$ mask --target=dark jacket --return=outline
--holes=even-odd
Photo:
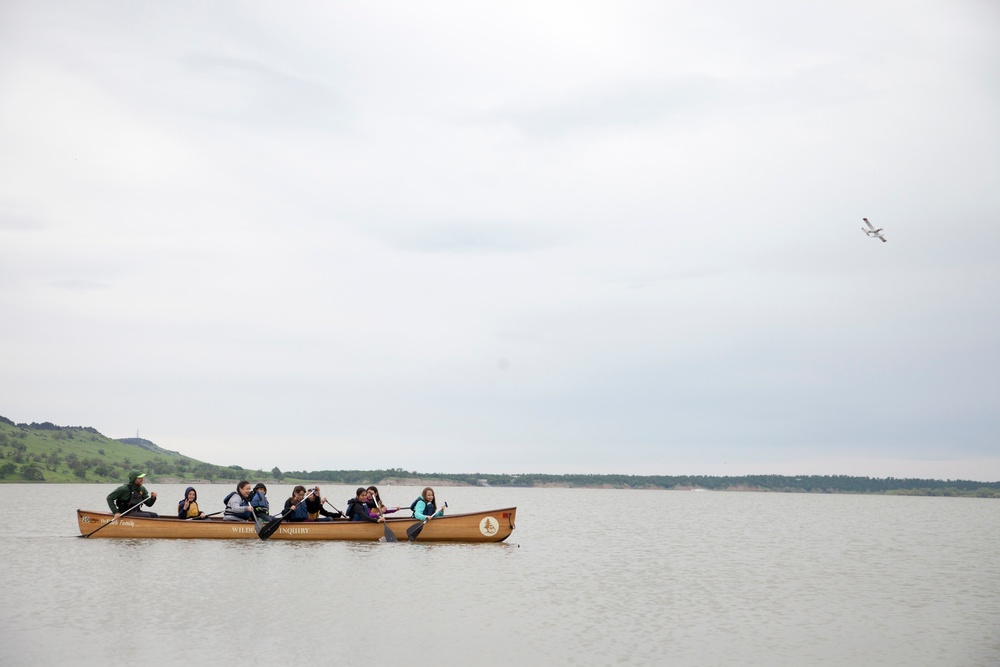
[[[283,514],[287,515],[285,520],[293,522],[299,522],[308,520],[308,513],[305,501],[300,501],[294,511],[290,509],[293,503],[291,497],[285,501]],[[288,514],[291,511],[292,513]]]
[[[188,493],[195,490],[195,498],[192,504],[195,510],[194,517],[197,517],[200,513],[197,503],[197,493],[194,487],[188,487],[184,493],[184,499],[178,502],[178,518],[183,519],[189,518],[187,510],[184,509],[184,504],[187,498]]]
[[[350,499],[347,504],[346,515],[351,521],[359,521],[378,522],[378,517],[373,518],[369,514],[368,507],[366,503],[355,498]]]
[[[142,501],[147,506],[152,506],[155,502],[155,498],[150,498],[148,492],[144,486],[134,484],[140,473],[138,471],[133,471],[129,473],[128,482],[112,491],[107,497],[107,502],[112,513],[121,513]]]

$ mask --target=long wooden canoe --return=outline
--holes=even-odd
[[[108,523],[113,523],[95,534],[92,538],[244,539],[258,539],[254,522],[230,521],[213,518],[202,520],[183,520],[175,518],[143,518],[126,515],[113,522],[111,513],[76,510],[81,536],[92,533]],[[415,541],[421,542],[459,542],[463,543],[500,542],[508,538],[515,526],[516,507],[462,514],[451,514],[428,520]],[[382,523],[354,522],[341,519],[325,522],[283,522],[269,540],[324,540],[377,541],[385,535]],[[412,518],[389,518],[386,523],[400,542],[408,541],[406,529],[418,522]]]

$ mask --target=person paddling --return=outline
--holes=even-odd
[[[251,494],[251,486],[249,481],[243,480],[238,483],[236,491],[229,494],[224,500],[226,507],[224,514],[224,520],[236,521],[241,520],[248,521],[253,519],[253,511],[250,505],[249,501]]]
[[[269,502],[266,496],[267,492],[267,488],[265,484],[259,482],[254,486],[252,496],[250,500],[250,504],[256,514],[262,521],[267,522],[274,518],[269,515]]]
[[[294,487],[291,497],[285,501],[284,508],[282,515],[286,517],[289,522],[297,522],[308,521],[309,517],[306,504],[303,500],[306,498],[306,488],[300,484]]]
[[[436,517],[443,516],[444,512],[442,507],[439,511],[436,507],[434,490],[430,487],[425,487],[420,496],[411,506],[414,518],[424,521],[432,517]]]
[[[366,504],[369,509],[369,516],[377,519],[380,516],[384,516],[399,511],[401,507],[387,507],[383,504],[378,490],[375,485],[367,487],[367,500]]]
[[[356,496],[348,500],[347,507],[345,513],[350,521],[384,522],[384,517],[376,515],[374,518],[369,514],[368,499],[368,493],[367,489],[363,487],[356,488]]]
[[[322,497],[319,486],[314,486],[311,494],[305,501],[309,518],[312,521],[329,521],[342,516],[340,512],[329,512],[322,506],[328,502],[326,497]]]
[[[112,520],[117,520],[124,511],[141,503],[148,507],[154,505],[156,498],[156,492],[148,492],[143,485],[146,474],[138,471],[129,472],[128,482],[117,488],[107,496],[108,506],[114,515]],[[129,517],[158,518],[158,513],[137,510],[130,511]]]

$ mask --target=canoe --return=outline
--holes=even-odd
[[[113,522],[111,513],[78,510],[77,515],[81,536],[96,532],[92,538],[241,539],[258,539],[254,523],[211,518],[203,520],[183,520],[175,518],[143,518],[126,515]],[[500,542],[508,538],[515,526],[516,507],[462,514],[450,514],[428,520],[417,537],[417,542],[452,542],[467,543]],[[341,519],[325,522],[283,522],[269,540],[324,540],[377,541],[385,535],[382,523],[354,522]],[[413,518],[388,518],[386,524],[401,543],[408,540],[406,529],[419,521]]]

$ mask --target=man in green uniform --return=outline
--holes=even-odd
[[[129,473],[128,483],[117,488],[107,496],[108,506],[114,514],[113,520],[117,520],[124,511],[141,503],[151,507],[156,499],[156,492],[147,492],[143,485],[146,474],[135,471]],[[158,514],[134,509],[128,516],[151,518],[158,518]]]

